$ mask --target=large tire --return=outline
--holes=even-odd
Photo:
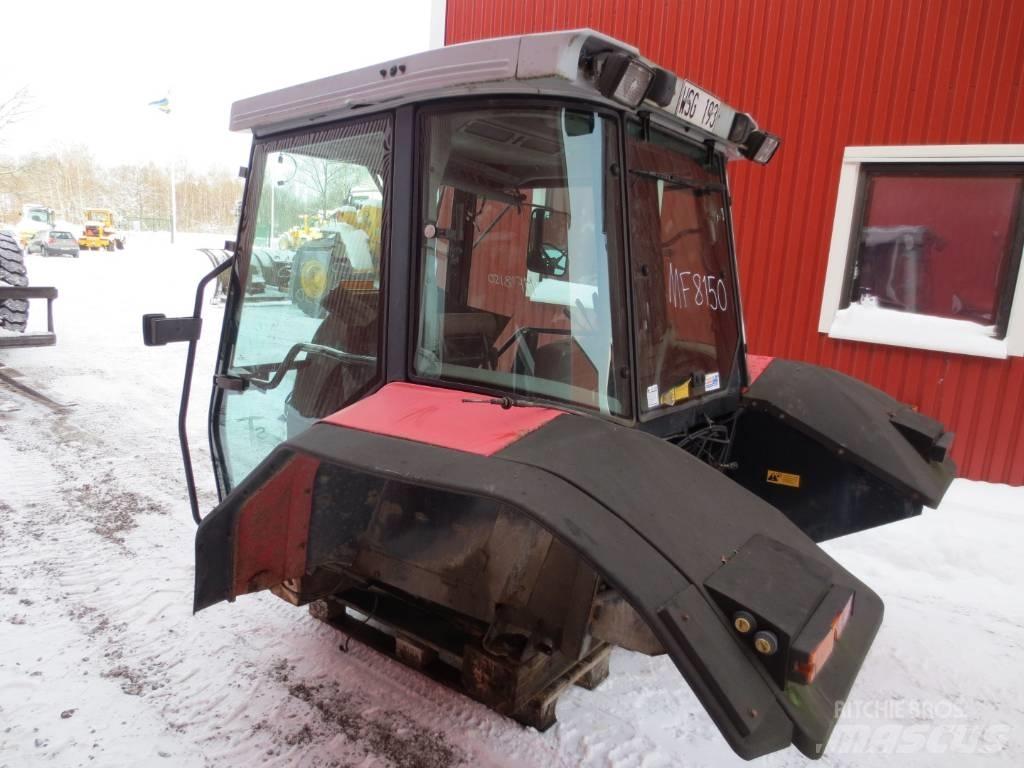
[[[0,232],[0,283],[16,287],[23,287],[28,285],[27,271],[24,262],[24,255],[17,241],[9,235]],[[0,328],[11,331],[22,332],[26,329],[28,314],[28,300],[7,299],[0,301]]]
[[[325,317],[326,311],[320,303],[329,289],[328,280],[331,258],[331,251],[317,246],[304,246],[297,250],[294,257],[290,278],[289,293],[294,304],[310,317],[321,318]]]

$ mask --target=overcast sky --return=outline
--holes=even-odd
[[[63,1],[46,3],[4,2],[0,6],[0,29],[4,29],[0,78],[0,102],[24,85],[31,89],[33,113],[4,134],[0,152],[13,156],[82,144],[103,164],[146,161],[165,162],[172,133],[177,155],[198,171],[214,165],[232,168],[247,163],[249,134],[231,134],[227,129],[231,103],[237,99],[427,49],[431,40],[432,8],[444,8],[440,0],[310,0],[303,2],[267,2],[263,0],[180,0],[156,2]],[[173,112],[167,116],[147,104],[169,93]]]

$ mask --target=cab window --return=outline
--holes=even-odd
[[[596,113],[553,106],[535,106],[518,108],[447,110],[427,115],[421,125],[421,153],[424,163],[420,306],[414,371],[419,377],[465,383],[520,397],[560,401],[606,414],[629,415],[629,381],[620,371],[628,367],[621,275],[621,186],[617,173],[618,133],[615,121]]]
[[[644,132],[639,124],[631,123],[627,133],[627,174],[634,311],[637,341],[640,412],[650,414],[726,388],[734,367],[739,339],[738,313],[725,204],[724,174],[719,160],[710,167],[704,163],[706,151],[652,127]]]
[[[233,320],[239,326],[225,373],[246,382],[243,392],[225,392],[220,403],[218,427],[228,487],[246,475],[280,443],[365,395],[379,379],[381,326],[381,258],[390,180],[391,120],[390,116],[343,124],[257,145],[253,193],[259,197],[249,207],[256,210],[237,264],[238,291]]]

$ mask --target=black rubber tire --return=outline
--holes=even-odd
[[[326,316],[326,312],[320,303],[323,296],[310,296],[303,290],[301,282],[301,272],[304,265],[311,261],[318,261],[326,272],[329,268],[330,252],[325,253],[318,250],[304,250],[300,249],[295,256],[290,277],[289,294],[294,305],[298,307],[307,315],[314,318],[322,318]]]
[[[27,272],[24,261],[24,255],[17,241],[9,235],[0,232],[0,283],[16,287],[23,287],[28,285]],[[26,329],[28,315],[28,300],[7,299],[0,301],[0,328],[11,331],[22,332]]]
[[[125,246],[124,241],[122,240],[116,240],[115,243],[117,250],[124,250]]]
[[[114,252],[115,250],[115,245],[112,241],[106,246],[106,250],[109,252]]]

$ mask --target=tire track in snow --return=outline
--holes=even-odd
[[[521,757],[501,747],[523,734],[501,717],[405,669],[381,671],[381,664],[399,666],[369,650],[343,655],[337,650],[338,634],[275,599],[247,600],[235,606],[226,624],[224,611],[190,617],[192,529],[161,500],[125,486],[116,453],[100,434],[80,427],[75,414],[51,415],[23,407],[17,430],[18,452],[41,471],[5,487],[5,496],[20,509],[35,508],[9,531],[15,507],[0,515],[0,535],[26,552],[23,575],[47,583],[61,614],[73,623],[91,649],[88,663],[98,676],[160,717],[169,733],[198,744],[208,763],[220,763],[235,753],[268,764],[413,766],[447,767],[465,764],[560,765],[550,744]],[[316,662],[302,657],[283,669],[273,664],[273,651],[288,651],[284,636],[308,634],[299,644]],[[188,659],[202,650],[204,660],[229,664],[206,674]],[[458,739],[448,738],[454,723],[462,725]],[[46,614],[38,611],[35,620],[46,621]]]

